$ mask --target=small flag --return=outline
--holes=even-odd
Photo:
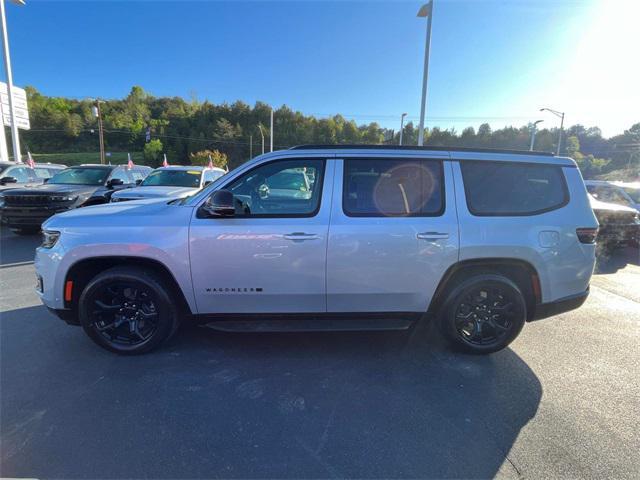
[[[28,150],[27,152],[27,164],[29,168],[34,169],[35,165],[35,163],[30,152]]]
[[[225,165],[225,172],[228,173],[229,172],[228,165]]]
[[[134,166],[134,164],[131,157],[130,153],[128,153],[128,162],[127,167],[129,170],[133,168]]]
[[[168,163],[166,154],[163,154],[163,162],[162,166],[164,167],[168,167],[169,165],[169,163]]]
[[[207,168],[211,169],[215,168],[214,167],[211,155],[208,155],[209,162]]]

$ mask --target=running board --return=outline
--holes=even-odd
[[[312,332],[335,331],[375,331],[406,330],[414,323],[415,319],[399,317],[371,318],[331,318],[313,317],[309,318],[300,317],[296,318],[258,319],[216,320],[207,322],[203,326],[216,330],[228,332]]]

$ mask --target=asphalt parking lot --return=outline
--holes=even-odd
[[[640,261],[638,250],[626,249],[600,263],[587,304],[577,311],[527,325],[512,347],[493,356],[479,357],[450,353],[430,326],[419,327],[413,335],[383,333],[287,334],[228,334],[201,328],[184,329],[167,347],[143,357],[119,357],[97,348],[79,328],[67,326],[46,311],[33,291],[34,273],[32,258],[38,237],[19,237],[2,230],[0,266],[0,420],[2,477],[61,478],[212,478],[327,478],[524,477],[637,478],[640,467]]]

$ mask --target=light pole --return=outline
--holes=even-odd
[[[96,99],[95,104],[92,109],[94,115],[98,120],[99,134],[100,156],[100,160],[101,164],[105,164],[106,162],[104,141],[103,132],[103,125],[100,104],[105,102],[98,99]]]
[[[274,130],[274,115],[273,108],[271,108],[270,119],[270,151],[273,152],[273,148]]]
[[[551,113],[560,118],[561,118],[561,122],[559,134],[557,147],[557,151],[556,155],[560,155],[561,144],[562,140],[563,132],[563,125],[565,113],[564,112],[560,112],[549,108],[541,108],[540,111],[547,111]]]
[[[418,138],[418,146],[423,146],[424,142],[424,126],[426,105],[428,70],[430,45],[431,39],[431,28],[433,12],[433,0],[421,7],[417,15],[419,17],[427,17],[426,41],[425,46],[424,66],[423,77],[422,93],[421,108],[419,129]]]
[[[14,157],[14,161],[18,163],[22,162],[21,156],[19,135],[15,112],[13,93],[13,82],[10,57],[7,28],[6,23],[5,4],[4,0],[0,0],[0,11],[4,53],[4,61],[7,80],[8,98],[10,111],[11,123],[12,140]],[[10,0],[17,5],[25,5],[24,0]],[[4,129],[4,117],[2,123]]]
[[[258,126],[261,135],[262,141],[262,153],[264,156],[265,145],[265,141],[264,134],[262,129],[262,125],[260,123]]]
[[[536,133],[537,131],[537,124],[538,124],[544,121],[545,120],[537,120],[532,124],[531,131],[531,139],[530,146],[529,150],[532,151],[534,147]]]
[[[407,113],[402,113],[401,117],[400,134],[399,141],[399,145],[402,146],[403,138],[403,125],[405,116],[407,116]]]

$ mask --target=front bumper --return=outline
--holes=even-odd
[[[589,294],[589,287],[587,290],[581,293],[561,298],[552,302],[543,303],[536,305],[533,317],[527,321],[533,321],[542,319],[557,315],[579,308],[586,300]]]
[[[76,311],[68,309],[55,309],[47,306],[47,308],[51,313],[55,315],[66,323],[70,325],[79,326],[80,322]]]
[[[64,212],[69,210],[69,207],[48,207],[32,208],[5,206],[0,210],[0,214],[2,218],[2,223],[11,228],[32,227],[41,227],[42,223],[55,214]]]
[[[640,241],[640,224],[637,224],[607,224],[601,225],[598,232],[597,241],[601,243],[627,245]]]

